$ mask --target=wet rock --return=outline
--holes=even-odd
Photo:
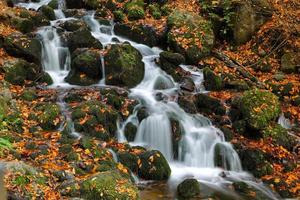
[[[80,29],[88,29],[88,27],[83,20],[72,19],[70,20],[64,21],[58,25],[60,26],[60,27],[68,31],[76,31]]]
[[[217,99],[208,95],[204,94],[197,94],[196,96],[195,103],[199,112],[203,112],[209,114],[214,113],[218,115],[224,115],[226,112],[226,108],[221,104],[220,100]]]
[[[51,20],[55,20],[56,18],[54,10],[49,6],[43,5],[45,6],[40,7],[39,12],[44,15],[47,19]]]
[[[113,44],[106,54],[104,58],[105,62],[105,67],[106,83],[110,85],[125,86],[131,88],[135,86],[143,80],[145,68],[144,70],[144,64],[142,61],[142,56],[139,51],[126,42],[122,44]]]
[[[93,177],[89,178],[85,180],[80,183],[80,189],[79,189],[81,197],[87,199],[97,199],[100,197],[104,199],[130,199],[135,200],[139,199],[138,191],[136,187],[131,181],[123,177],[122,176],[121,174],[116,171],[106,171],[108,172],[103,172]]]
[[[141,163],[141,164],[138,171],[138,175],[142,178],[146,179],[147,180],[167,180],[171,174],[171,170],[169,165],[167,161],[164,157],[159,151],[153,150],[152,151],[148,151],[140,155]]]
[[[290,53],[285,53],[281,58],[281,65],[280,69],[284,72],[287,73],[300,72],[300,52],[288,52]]]
[[[172,80],[168,77],[162,76],[161,76],[157,77],[157,78],[154,85],[154,89],[157,90],[163,90],[167,89],[174,88],[175,85],[174,84]]]
[[[191,96],[185,95],[187,96],[183,95],[182,95],[178,97],[178,103],[179,105],[185,112],[193,114],[197,113],[197,108],[193,97]]]
[[[210,68],[207,67],[203,69],[204,81],[204,85],[207,90],[213,90],[211,91],[220,90],[224,87],[223,86],[221,77],[215,74]]]
[[[250,200],[253,199],[253,194],[255,194],[255,199],[258,200],[270,200],[274,199],[270,197],[265,194],[259,190],[252,186],[247,184],[247,183],[241,181],[239,182],[234,182],[232,185],[235,191],[246,200]]]
[[[68,17],[81,18],[85,16],[87,13],[85,12],[88,12],[84,9],[66,9],[64,10],[63,11],[63,12],[67,18]]]
[[[146,44],[147,45],[153,47],[153,46],[157,46],[161,38],[160,39],[161,36],[157,34],[154,28],[148,25],[141,25],[127,24],[117,23],[114,27],[115,34],[118,35],[125,37],[138,43]]]
[[[137,156],[133,154],[131,154],[127,152],[121,152],[123,153],[118,153],[117,155],[120,163],[121,163],[125,166],[129,168],[132,172],[136,173],[138,170],[138,158],[139,160],[138,156]]]
[[[257,177],[261,177],[265,175],[272,174],[273,172],[273,168],[271,164],[267,161],[267,158],[265,154],[262,150],[249,148],[241,145],[235,145],[235,148],[240,158],[242,165],[243,169],[244,169],[252,173],[253,175]]]
[[[196,88],[194,83],[192,79],[193,78],[188,77],[184,77],[182,82],[180,86],[180,88],[183,90],[187,90],[185,91],[191,92],[195,91]]]
[[[67,37],[68,37],[67,42],[68,48],[69,46],[70,51],[73,51],[77,49],[78,48],[91,48],[102,49],[102,44],[96,39],[92,36],[91,32],[87,29],[83,28],[68,34]]]
[[[137,127],[132,123],[130,123],[132,122],[128,123],[125,127],[124,133],[127,140],[130,142],[134,141],[137,131]]]
[[[91,100],[86,102],[81,103],[80,105],[73,109],[72,114],[72,119],[74,122],[75,130],[88,136],[96,137],[102,140],[108,140],[111,138],[115,137],[115,133],[117,129],[116,121],[118,117],[118,113],[114,110],[110,108],[98,101]]]
[[[197,197],[200,193],[200,183],[195,179],[186,179],[178,185],[177,190],[177,194],[180,198],[181,197],[185,199],[188,199]]]
[[[174,159],[177,159],[179,155],[178,154],[179,144],[182,138],[183,134],[182,127],[181,129],[180,123],[179,121],[175,119],[171,119],[171,126],[172,134],[173,154]]]
[[[181,74],[178,73],[177,70],[179,67],[179,65],[184,63],[185,61],[185,60],[184,56],[178,53],[174,53],[165,51],[161,53],[160,52],[159,64],[161,68],[162,69],[173,77],[175,81],[180,81],[182,77]]]
[[[40,64],[42,48],[40,43],[37,39],[31,38],[27,36],[20,33],[14,33],[4,38],[3,45],[3,46],[7,53],[8,53],[12,56],[19,57],[23,58],[29,62],[33,62],[37,64]]]
[[[180,53],[185,55],[186,59],[189,64],[197,64],[200,60],[202,58],[208,55],[210,51],[214,44],[214,35],[213,31],[211,27],[211,23],[200,16],[196,14],[187,11],[181,10],[174,10],[168,18],[168,25],[169,29],[168,36],[168,42],[171,48]],[[186,30],[183,32],[177,30],[182,30]],[[194,42],[198,40],[200,42]]]
[[[67,8],[72,9],[77,9],[84,8],[85,2],[84,4],[84,0],[66,0],[66,4]]]
[[[58,0],[51,0],[48,4],[47,6],[51,7],[53,9],[58,9]]]
[[[41,67],[33,63],[29,63],[26,61],[22,59],[18,59],[16,60],[4,63],[3,69],[5,74],[5,80],[13,84],[22,85],[26,82],[24,81],[27,80],[36,81],[42,73],[41,71],[42,71]]]
[[[281,112],[280,105],[278,98],[273,94],[271,92],[265,91],[261,91],[257,89],[252,89],[254,90],[247,91],[244,93],[240,101],[240,107],[242,115],[242,118],[246,120],[247,124],[248,127],[257,130],[261,130],[266,127],[279,116],[280,112]]]
[[[65,79],[65,81],[71,84],[80,85],[89,85],[97,83],[101,80],[102,76],[101,57],[100,52],[96,50],[82,49],[77,49],[77,50],[73,52],[72,57],[71,70],[68,75]]]
[[[144,119],[148,117],[150,113],[149,112],[146,107],[143,107],[139,109],[137,113],[137,117],[140,123],[143,119]]]

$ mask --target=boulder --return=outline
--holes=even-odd
[[[89,30],[85,28],[72,32],[67,35],[67,44],[71,52],[77,49],[78,48],[91,48],[102,49],[102,44],[95,38],[94,38]]]
[[[100,173],[97,175],[89,178],[81,182],[79,191],[80,191],[80,197],[84,198],[85,199],[100,199],[98,198],[110,200],[115,199],[124,199],[138,200],[139,198],[138,190],[136,186],[128,179],[124,178],[119,172],[115,171],[108,171]]]
[[[74,32],[72,31],[76,31],[80,29],[88,29],[88,27],[84,21],[82,20],[72,19],[70,20],[64,21],[59,24],[59,26],[67,31]]]
[[[185,199],[188,199],[197,197],[200,193],[200,183],[195,179],[185,179],[184,181],[180,183],[177,187],[177,194],[180,198],[181,197]]]
[[[40,67],[33,63],[29,63],[26,61],[22,59],[17,59],[15,60],[6,62],[3,66],[2,68],[3,68],[5,76],[5,80],[13,84],[22,85],[26,82],[24,81],[27,80],[36,81],[42,73],[41,71],[42,71],[41,67]]]
[[[138,156],[135,155],[127,152],[122,152],[117,154],[118,158],[118,161],[124,165],[125,166],[129,168],[132,172],[136,173],[138,170],[138,158],[139,160]]]
[[[39,65],[41,60],[41,56],[42,48],[40,43],[37,39],[29,37],[20,33],[13,33],[8,36],[4,38],[3,45],[3,46],[7,53],[11,55],[12,56],[23,58],[29,62],[31,62],[35,63]]]
[[[159,64],[162,70],[169,74],[173,77],[175,81],[181,81],[182,77],[180,73],[179,73],[177,69],[179,69],[179,65],[185,63],[185,57],[182,55],[178,53],[168,52],[169,51],[165,51],[160,53]]]
[[[141,53],[129,44],[127,43],[122,44],[113,44],[106,54],[104,58],[105,62],[105,72],[106,78],[105,76],[106,83],[110,85],[125,86],[131,88],[135,86],[143,80],[145,68],[144,70],[144,64],[142,61],[142,57]]]
[[[108,140],[111,138],[115,137],[115,133],[117,129],[116,122],[118,117],[118,113],[114,110],[105,105],[98,101],[94,101],[90,100],[82,103],[78,106],[72,110],[72,119],[74,122],[75,130],[85,135],[94,137],[98,138],[102,140]]]
[[[300,52],[288,52],[290,53],[285,53],[281,58],[281,65],[280,69],[284,72],[287,73],[300,72]]]
[[[278,117],[281,111],[280,104],[280,103],[277,96],[270,92],[266,91],[261,91],[257,89],[253,89],[245,92],[244,93],[240,100],[240,110],[242,115],[242,119],[246,120],[247,126],[252,129],[259,130],[261,130],[265,128]]]
[[[216,98],[212,97],[206,94],[204,94],[198,93],[200,94],[196,94],[195,99],[195,105],[196,105],[199,112],[203,112],[207,114],[216,113],[214,114],[220,115],[224,115],[226,112],[226,108],[222,105],[220,100]]]
[[[39,105],[34,109],[38,112],[35,115],[40,126],[45,130],[55,130],[59,127],[61,120],[60,116],[61,112],[59,105],[52,103],[46,103]]]
[[[129,0],[125,5],[125,10],[127,13],[128,19],[130,20],[134,20],[143,19],[145,16],[144,5],[144,1],[142,0]]]
[[[129,24],[117,23],[114,27],[115,34],[118,35],[125,37],[138,43],[146,44],[147,45],[152,47],[158,45],[161,38],[161,36],[157,34],[155,30],[152,26],[139,24],[141,25]]]
[[[131,122],[127,124],[126,125],[124,131],[125,136],[128,141],[130,142],[134,141],[137,131],[137,127],[132,123]]]
[[[171,174],[171,170],[169,165],[167,161],[163,155],[158,151],[156,150],[151,150],[153,151],[148,151],[141,154],[140,157],[141,162],[139,166],[138,173],[139,176],[147,180],[167,180]]]
[[[213,31],[211,27],[211,23],[200,16],[194,13],[182,10],[175,10],[169,15],[167,23],[169,28],[168,37],[168,42],[171,48],[175,51],[182,54],[186,56],[186,61],[190,64],[197,64],[201,59],[209,54],[214,44],[215,37]]]
[[[71,70],[68,75],[65,79],[65,81],[71,84],[78,85],[84,85],[84,86],[98,83],[101,80],[102,76],[101,56],[100,52],[96,50],[82,49],[77,49],[74,53],[73,51],[72,57]]]
[[[50,6],[44,5],[39,8],[39,12],[45,16],[48,20],[55,20],[56,18],[54,10]]]

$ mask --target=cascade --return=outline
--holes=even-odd
[[[271,199],[278,199],[276,195],[274,194],[260,182],[256,182],[252,176],[242,170],[241,164],[238,156],[231,144],[225,141],[223,133],[218,129],[214,127],[208,118],[197,114],[195,115],[186,113],[175,101],[178,96],[179,84],[174,81],[172,77],[167,74],[157,66],[155,60],[159,58],[159,54],[162,50],[155,47],[151,48],[145,45],[136,43],[127,39],[115,35],[113,23],[109,25],[103,25],[96,20],[94,12],[88,14],[83,18],[91,30],[92,35],[102,43],[104,47],[113,43],[126,41],[139,50],[143,57],[143,61],[145,65],[145,73],[142,82],[130,90],[130,97],[137,99],[140,103],[124,123],[118,122],[118,138],[120,142],[126,142],[126,138],[123,133],[125,125],[130,122],[139,126],[135,140],[130,145],[141,145],[151,149],[157,149],[161,151],[167,159],[171,165],[172,173],[169,181],[171,185],[176,185],[186,177],[192,177],[196,178],[203,184],[216,190],[226,193],[225,186],[235,181],[242,181],[256,188],[266,195]],[[42,64],[45,70],[50,74],[54,81],[53,87],[59,87],[70,86],[63,81],[68,72],[70,67],[70,54],[68,48],[63,47],[55,27],[57,21],[52,21],[50,26],[43,27],[38,31],[43,45],[42,60]],[[175,119],[179,122],[183,136],[179,144],[178,154],[178,159],[174,159],[173,155],[172,142],[171,119]],[[203,83],[203,75],[201,71],[186,65],[182,65],[181,67],[192,74],[192,78],[196,86],[195,93],[204,92]],[[43,0],[38,3],[19,3],[18,5],[30,9],[38,9],[40,6],[48,4],[50,0]],[[149,115],[139,125],[137,119],[137,111],[142,107],[146,107],[149,112]],[[65,5],[61,2],[59,8],[56,12],[56,16],[58,20],[68,20],[61,10]],[[221,166],[216,161],[216,151],[221,152]],[[104,59],[102,57],[103,69],[103,77],[105,77]],[[103,86],[105,83],[105,79],[99,82],[98,86]],[[163,88],[157,87],[164,84]],[[116,160],[116,155],[112,152]]]

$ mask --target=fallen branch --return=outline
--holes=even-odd
[[[225,54],[218,50],[216,50],[212,52],[212,55],[226,64],[228,67],[236,69],[242,76],[250,80],[251,81],[260,88],[265,89],[266,89],[266,86],[263,84],[265,83],[260,82],[259,79],[254,76],[249,72],[245,69],[245,67],[236,61],[229,57]]]

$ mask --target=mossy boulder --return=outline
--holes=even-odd
[[[82,181],[80,184],[80,197],[87,199],[95,199],[116,200],[114,199],[127,200],[125,199],[135,200],[139,199],[138,190],[136,186],[128,179],[124,178],[121,174],[116,171],[106,171],[108,172],[103,172],[86,180]]]
[[[211,90],[213,91],[217,90],[221,90],[223,86],[221,77],[214,73],[210,68],[207,67],[203,69],[204,81],[204,85],[207,90]]]
[[[270,125],[265,129],[262,132],[264,138],[272,138],[272,140],[275,144],[280,145],[286,148],[287,150],[292,151],[294,146],[298,143],[296,141],[294,137],[290,135],[289,135],[288,131],[282,127],[278,124]]]
[[[58,0],[51,0],[48,4],[47,6],[51,7],[53,9],[58,9]]]
[[[200,194],[200,183],[195,179],[185,179],[184,181],[180,183],[177,187],[177,195],[180,197],[185,199],[194,198]]]
[[[273,121],[278,117],[281,111],[280,107],[280,103],[277,97],[273,93],[266,91],[261,91],[257,89],[253,89],[253,90],[246,91],[243,95],[240,100],[240,107],[242,115],[242,118],[247,121],[247,126],[252,129],[259,130],[261,130],[265,128]]]
[[[26,61],[35,63],[40,65],[42,48],[40,43],[37,39],[29,37],[20,33],[13,33],[8,36],[4,38],[3,46],[7,53],[8,53],[12,56],[18,57],[20,58],[24,58]]]
[[[91,48],[102,49],[102,44],[95,38],[94,38],[89,30],[85,28],[83,28],[76,31],[72,32],[67,35],[67,44],[71,52],[77,49],[78,48]]]
[[[241,145],[235,145],[235,148],[240,158],[242,165],[243,169],[244,169],[250,172],[256,177],[260,177],[274,173],[273,172],[273,168],[271,164],[267,161],[267,156],[262,150],[258,149],[249,148]]]
[[[44,5],[39,8],[39,12],[44,15],[47,19],[51,20],[55,20],[56,18],[54,10],[50,6]]]
[[[32,101],[36,99],[37,98],[37,94],[35,90],[33,89],[25,89],[21,95],[21,98],[24,100],[28,101]]]
[[[141,53],[129,44],[127,43],[122,44],[113,44],[106,54],[104,58],[105,62],[105,67],[106,83],[110,85],[125,86],[131,88],[135,86],[143,80],[145,68],[144,70],[144,64],[142,61],[142,57]]]
[[[171,174],[171,170],[169,165],[167,161],[163,155],[158,151],[157,150],[153,150],[151,151],[147,151],[141,154],[140,156],[141,164],[139,165],[138,174],[141,178],[143,178],[147,180],[167,180]]]
[[[177,52],[185,55],[187,62],[191,64],[196,64],[204,57],[210,54],[210,52],[214,44],[215,37],[212,29],[211,23],[200,16],[194,13],[182,10],[175,10],[169,15],[167,23],[169,28],[168,37],[168,42],[171,48]]]
[[[130,20],[136,20],[141,19],[145,17],[144,5],[144,1],[142,0],[131,0],[125,4],[125,10],[127,13],[129,21]]]
[[[284,72],[289,73],[298,72],[299,74],[300,70],[300,52],[288,52],[290,53],[285,53],[281,58],[281,65],[280,69]]]
[[[15,17],[11,19],[11,22],[12,26],[23,33],[28,33],[34,29],[35,27],[35,25],[32,19],[28,18]]]
[[[249,200],[255,199],[258,200],[270,200],[274,199],[268,196],[263,192],[252,186],[247,184],[247,183],[240,181],[238,182],[234,182],[232,185],[234,190],[240,195],[242,199]],[[255,196],[252,195],[255,194]]]
[[[127,38],[136,42],[139,43],[145,44],[152,47],[158,45],[161,39],[161,35],[157,34],[157,33],[153,27],[148,25],[141,25],[143,24],[138,25],[130,23],[125,24],[123,23],[118,23],[114,25],[114,30],[116,34]]]
[[[37,112],[36,114],[37,120],[40,126],[45,130],[55,130],[59,127],[61,119],[60,118],[61,111],[59,105],[58,105],[54,103],[43,103],[45,104],[38,105],[36,108]]]
[[[101,56],[100,52],[96,50],[82,49],[77,49],[72,55],[71,71],[70,71],[68,75],[65,79],[65,81],[71,84],[80,85],[89,85],[97,83],[100,81],[102,77]]]
[[[5,80],[13,84],[22,85],[26,82],[24,81],[27,80],[35,81],[38,79],[42,72],[42,68],[39,66],[33,63],[29,63],[26,61],[22,59],[18,59],[4,63],[3,69],[5,74]]]
[[[175,81],[180,81],[182,77],[180,73],[179,74],[177,69],[178,69],[180,64],[184,64],[185,62],[185,57],[182,55],[178,53],[168,52],[170,51],[165,51],[160,53],[159,64],[160,68],[169,74],[173,77]]]
[[[206,94],[197,94],[195,97],[195,104],[199,112],[203,112],[207,114],[216,113],[214,114],[220,115],[224,115],[226,112],[226,108],[224,107],[219,99],[212,97]]]
[[[128,152],[121,152],[117,154],[118,158],[118,161],[124,165],[125,166],[129,168],[132,172],[136,173],[138,170],[138,158],[139,160],[138,156],[135,155]]]
[[[134,124],[130,122],[131,123],[126,124],[124,131],[125,136],[128,141],[130,142],[134,141],[137,131],[137,128],[135,124],[134,126]]]
[[[116,122],[118,117],[118,113],[116,111],[102,103],[98,101],[91,100],[86,102],[81,103],[80,105],[73,109],[72,114],[72,120],[74,121],[75,129],[76,131],[84,134],[88,136],[92,136],[104,140],[108,140],[114,136],[117,129]]]

